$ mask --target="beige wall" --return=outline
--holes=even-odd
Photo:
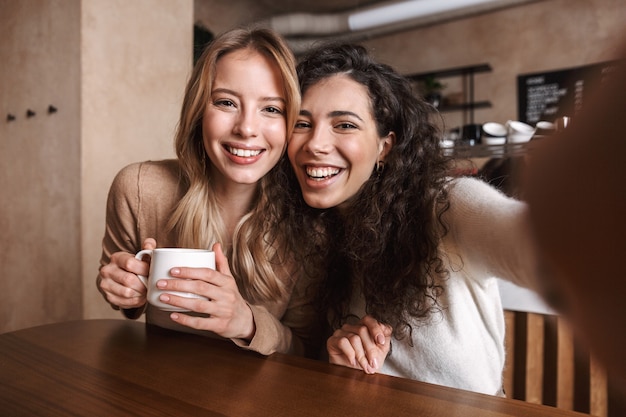
[[[191,70],[193,33],[193,0],[82,0],[82,53],[82,116],[81,135],[83,139],[82,156],[81,220],[82,264],[84,312],[86,318],[107,316],[120,317],[119,313],[111,309],[96,290],[95,283],[101,252],[101,241],[104,231],[104,212],[107,192],[114,175],[121,167],[131,162],[174,156],[173,138],[179,114],[186,81]]]
[[[0,40],[0,187],[3,196],[0,200],[0,284],[3,300],[0,304],[0,332],[42,323],[82,317],[80,224],[80,1],[24,1],[0,0],[0,24],[3,34]],[[47,114],[48,105],[54,105],[59,112]],[[27,108],[37,114],[30,118],[26,117]],[[7,113],[17,117],[14,121],[6,121]]]
[[[129,162],[173,156],[172,141],[186,80],[191,69],[193,0],[0,0],[0,27],[4,28],[0,42],[0,106],[2,113],[0,124],[0,189],[4,195],[0,202],[0,280],[4,301],[0,305],[0,332],[56,321],[107,316],[120,317],[102,299],[94,284],[98,266],[104,229],[104,210],[107,190],[115,173]],[[37,116],[26,119],[27,108],[35,110]],[[56,113],[46,114],[50,103],[59,109]],[[16,115],[16,121],[5,121],[8,113]]]
[[[215,35],[219,34],[237,25],[244,25],[256,21],[259,16],[264,16],[268,9],[255,0],[243,0],[239,1],[225,0],[194,0],[194,22],[200,24],[209,30]]]

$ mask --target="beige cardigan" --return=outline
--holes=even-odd
[[[166,232],[166,225],[176,204],[186,191],[180,180],[181,174],[176,160],[165,160],[131,164],[120,171],[115,178],[109,191],[106,214],[106,224],[101,261],[101,266],[108,264],[113,253],[120,251],[135,253],[141,249],[142,242],[148,237],[156,239],[158,247],[171,247],[175,245],[175,238]],[[305,289],[301,279],[295,285],[291,282],[287,297],[276,298],[273,302],[251,306],[257,332],[250,343],[240,339],[232,339],[238,346],[267,355],[276,352],[315,356],[319,350],[320,341],[316,328],[319,324],[314,315],[312,305],[304,295]],[[148,304],[145,310],[147,323],[181,331],[205,334],[214,337],[219,337],[212,333],[188,328],[173,322],[166,313]],[[140,317],[144,309],[124,310],[124,316],[132,319]]]

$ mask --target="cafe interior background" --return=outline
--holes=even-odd
[[[403,2],[364,0],[175,0],[0,0],[0,106],[2,113],[0,123],[0,253],[2,300],[0,307],[0,333],[43,324],[75,319],[120,318],[104,301],[95,286],[104,229],[105,204],[108,188],[117,170],[134,161],[173,157],[173,138],[185,85],[192,66],[194,43],[237,25],[258,22],[280,26],[297,53],[316,41],[334,37],[359,42],[371,49],[376,57],[406,74],[424,74],[443,70],[488,65],[490,69],[471,75],[472,102],[488,102],[468,112],[467,108],[442,113],[447,128],[469,123],[504,122],[519,118],[517,79],[520,75],[547,72],[608,62],[616,58],[616,46],[625,41],[626,3],[622,0],[494,0],[406,19],[406,12],[384,21],[381,8]],[[443,104],[458,104],[468,100],[466,75],[444,78]],[[373,21],[362,23],[366,28],[346,26],[349,17],[373,10]],[[428,3],[464,3],[469,2],[419,0]],[[302,20],[298,13],[313,14]]]

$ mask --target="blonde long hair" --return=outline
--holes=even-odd
[[[170,220],[169,227],[176,233],[178,245],[184,247],[210,248],[214,242],[225,242],[226,230],[212,186],[210,175],[210,161],[204,148],[202,133],[202,119],[206,106],[209,101],[215,76],[217,61],[227,53],[246,48],[251,48],[267,56],[276,63],[282,76],[287,107],[285,116],[287,137],[290,137],[300,106],[300,96],[295,67],[295,58],[284,40],[272,30],[263,28],[238,28],[227,32],[216,38],[205,50],[195,66],[187,85],[175,140],[175,147],[183,177],[188,189],[178,204]],[[249,302],[270,301],[285,292],[285,283],[277,277],[277,269],[282,268],[279,275],[287,274],[284,241],[276,225],[280,223],[281,203],[280,195],[267,196],[273,191],[269,184],[275,168],[259,181],[257,194],[248,213],[241,218],[234,232],[232,249],[226,248],[226,254],[229,258],[231,270],[237,280],[240,290]]]

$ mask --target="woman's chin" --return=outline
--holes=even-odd
[[[336,205],[333,201],[323,196],[317,195],[304,194],[303,196],[306,203],[311,207],[318,209],[325,209],[333,207]]]

